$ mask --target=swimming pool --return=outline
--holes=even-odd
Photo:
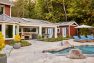
[[[69,52],[70,50],[76,48],[74,49],[80,49],[81,50],[83,54],[94,54],[94,45],[86,45],[82,46],[74,46],[74,48],[72,47],[67,48],[59,51],[50,51],[50,53],[60,55],[65,55],[69,54]]]

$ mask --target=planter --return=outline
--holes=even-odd
[[[19,43],[15,43],[13,46],[14,49],[18,49],[21,48],[21,44]]]
[[[0,63],[7,63],[7,58],[6,54],[0,54]]]
[[[78,49],[71,49],[69,53],[69,55],[67,55],[68,58],[73,59],[85,59],[87,57],[85,57],[83,53],[82,55],[82,51]]]

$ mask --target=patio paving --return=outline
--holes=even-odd
[[[34,40],[30,40],[28,41],[32,43],[32,45],[31,46],[23,47],[19,49],[15,49],[10,53],[12,54],[8,57],[8,61],[6,62],[11,63],[94,63],[94,57],[88,57],[85,59],[71,59],[67,58],[64,56],[57,56],[52,54],[42,53],[43,50],[51,48],[59,47],[60,45],[61,40],[60,42],[43,42]],[[94,45],[94,43],[81,43],[73,42],[73,40],[69,40],[69,41],[71,44],[72,45],[83,45],[81,44],[85,45],[89,44],[90,45]]]

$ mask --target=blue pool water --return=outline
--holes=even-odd
[[[94,46],[92,45],[86,45],[84,46],[76,46],[73,48],[72,47],[64,49],[65,50],[55,51],[50,51],[50,53],[55,54],[61,55],[65,55],[69,54],[69,52],[70,50],[76,48],[81,50],[83,54],[94,54]]]

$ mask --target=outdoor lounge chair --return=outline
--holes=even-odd
[[[87,35],[88,38],[92,40],[94,40],[94,36],[90,35]]]
[[[86,39],[82,39],[77,36],[73,36],[74,40],[74,41],[81,42],[87,42],[87,40]]]
[[[81,39],[86,40],[89,42],[93,42],[94,41],[89,38],[84,36],[80,36]]]
[[[94,36],[90,35],[87,35],[88,38],[92,40],[93,43],[94,41]]]

